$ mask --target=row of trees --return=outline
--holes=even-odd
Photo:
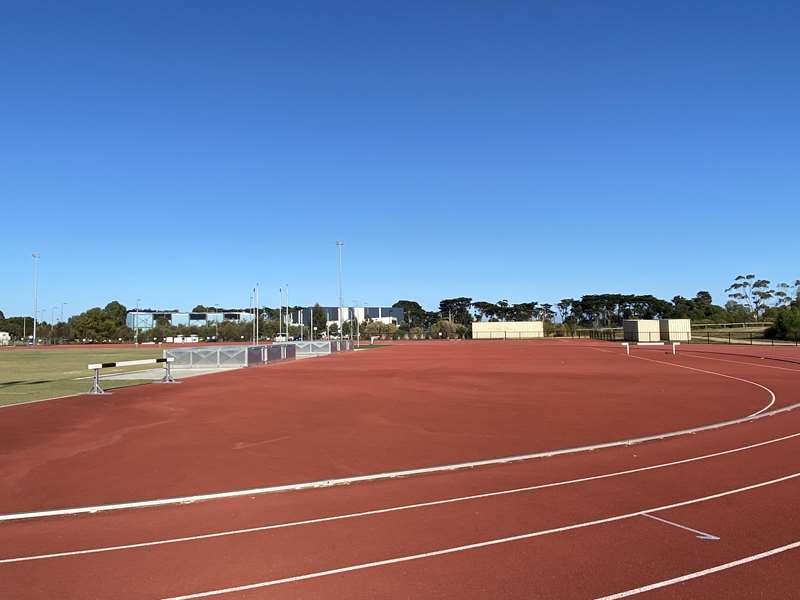
[[[472,322],[477,320],[502,321],[542,320],[570,331],[580,327],[617,327],[627,318],[688,318],[698,323],[738,323],[762,320],[774,323],[767,334],[779,338],[793,339],[800,335],[800,282],[775,284],[751,274],[738,275],[726,291],[730,300],[723,306],[715,305],[709,291],[699,291],[692,299],[677,295],[668,301],[649,295],[621,294],[588,294],[577,298],[566,298],[553,305],[534,301],[511,303],[504,298],[491,303],[462,296],[441,300],[437,311],[428,311],[414,300],[400,300],[392,306],[403,309],[405,316],[403,323],[392,325],[369,321],[357,324],[361,337],[466,337]],[[127,308],[115,300],[102,308],[93,308],[71,318],[65,323],[38,322],[37,337],[46,340],[132,340],[135,334],[125,323]],[[250,339],[253,324],[229,321],[201,326],[175,326],[163,319],[151,329],[141,334],[140,341],[161,340],[169,336],[195,334],[203,338],[229,340]],[[28,317],[6,317],[0,311],[0,331],[8,331],[16,340],[32,334],[32,319]],[[259,327],[261,337],[274,338],[281,329],[279,309],[264,307],[261,312]],[[312,327],[316,328],[315,338],[323,334],[339,335],[337,325],[328,328],[324,313],[318,303],[312,310]],[[309,338],[311,327],[290,326],[288,335]],[[192,312],[238,312],[243,309],[226,309],[196,305]],[[356,323],[343,323],[342,335],[355,336]],[[289,312],[294,313],[303,308],[293,306]]]
[[[125,321],[127,311],[126,307],[115,301],[108,304],[103,308],[95,307],[75,316],[71,317],[68,321],[51,323],[46,321],[38,321],[37,326],[37,336],[38,340],[57,341],[84,340],[101,341],[131,340],[133,334],[132,330],[126,326]],[[5,318],[0,311],[0,331],[7,331],[14,339],[24,339],[33,335],[33,317],[15,317]]]

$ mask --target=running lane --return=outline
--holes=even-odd
[[[418,478],[171,507],[2,524],[5,560],[48,552],[73,552],[68,556],[0,563],[0,586],[13,598],[56,597],[161,598],[282,580],[351,566],[353,571],[287,582],[219,596],[241,598],[368,598],[427,597],[450,598],[594,598],[677,577],[800,539],[800,524],[794,515],[800,484],[800,413],[791,412],[739,426],[638,446]],[[114,543],[135,543],[178,535],[194,535],[248,526],[273,528],[224,536],[84,554],[73,553]],[[717,536],[720,540],[704,541],[685,529],[636,514],[644,510],[675,523]],[[773,582],[772,597],[787,597],[785,584]],[[381,512],[332,520],[327,517],[374,510]],[[481,497],[434,504],[430,502],[465,495]],[[445,553],[396,562],[400,559],[452,549]],[[400,510],[385,510],[411,503],[429,503]],[[302,519],[315,522],[280,527]],[[368,566],[374,561],[391,561],[383,566]],[[517,488],[534,485],[538,489],[521,491]],[[573,483],[566,479],[593,478]]]
[[[0,432],[0,514],[197,494],[438,465],[597,443],[664,432],[743,416],[763,408],[771,399],[768,391],[751,381],[720,376],[705,366],[702,371],[675,368],[668,357],[656,362],[627,359],[603,346],[558,342],[475,342],[396,345],[379,349],[190,379],[179,386],[142,386],[117,391],[111,396],[85,396],[3,409]]]

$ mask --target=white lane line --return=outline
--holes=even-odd
[[[327,576],[417,560],[502,544],[614,522],[640,516],[646,513],[658,512],[708,501],[780,483],[800,477],[800,472],[782,477],[702,497],[634,512],[550,529],[526,533],[508,537],[492,539],[465,545],[445,548],[424,553],[397,557],[373,562],[357,564],[339,568],[272,580],[166,598],[162,600],[188,600],[250,590],[323,577]]]
[[[299,483],[194,495],[189,496],[132,501],[112,504],[45,510],[22,513],[0,514],[0,522],[111,511],[192,503],[200,501],[309,489],[314,489],[427,474],[446,472],[478,467],[505,464],[555,456],[641,443],[701,432],[746,422],[753,419],[790,411],[800,407],[800,402],[770,412],[766,412],[776,402],[776,396],[769,388],[752,381],[698,368],[636,356],[631,356],[638,359],[710,374],[747,383],[765,390],[771,397],[771,401],[763,408],[748,416],[687,429],[636,438],[563,449],[429,467]]]
[[[711,574],[730,569],[745,564],[779,554],[791,550],[800,548],[800,541],[796,541],[770,550],[749,556],[730,562],[692,573],[618,593],[595,599],[598,600],[617,600],[653,590],[684,582]]]
[[[45,510],[21,513],[0,514],[0,522],[44,518],[130,509],[189,504],[196,502],[311,489],[319,489],[372,481],[382,481],[434,473],[446,473],[480,467],[501,465],[617,447],[633,445],[715,430],[789,412],[800,408],[800,403],[795,403],[767,412],[691,428],[646,436],[576,447],[450,464],[322,480],[185,496],[133,501],[112,504]]]
[[[133,549],[231,536],[328,522],[449,504],[527,492],[543,489],[572,485],[665,468],[709,459],[754,449],[800,437],[800,432],[741,447],[675,461],[593,476],[471,495],[370,510],[262,526],[157,540],[135,543],[25,556],[0,559],[0,564],[5,564]]]
[[[800,373],[800,369],[795,369],[759,363],[731,360],[705,356],[690,351],[686,351],[682,353],[682,355],[701,359],[718,361],[741,365],[747,365],[771,369],[786,371],[796,373]]]
[[[721,538],[705,532],[700,531],[678,523],[649,514],[644,513],[642,516],[655,520],[668,525],[694,533],[698,539],[710,541],[715,541]]]
[[[770,397],[770,402],[764,407],[748,416],[750,418],[757,416],[765,412],[775,404],[776,400],[776,394],[770,389],[763,385],[753,381],[725,374],[674,363],[636,356],[631,357],[641,360],[668,365],[689,370],[718,376],[729,379],[735,380],[755,386],[767,392]]]

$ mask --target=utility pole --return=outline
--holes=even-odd
[[[54,339],[55,319],[56,312],[58,309],[58,305],[54,305],[51,311],[50,336],[51,344],[52,344]]]
[[[60,318],[60,322],[63,323],[64,321],[64,306],[69,303],[65,302],[61,302]]]
[[[279,303],[279,326],[278,337],[280,338],[282,335],[283,311],[283,288],[279,288],[279,294],[280,298]]]
[[[139,304],[141,300],[141,299],[137,298],[136,304],[135,321],[135,344],[138,345],[139,322]]]
[[[257,282],[255,290],[255,295],[256,299],[255,304],[255,343],[258,344],[260,337],[259,309],[260,303],[260,283]]]
[[[33,317],[34,321],[33,326],[33,345],[35,346],[37,342],[37,330],[38,308],[38,262],[40,258],[40,254],[35,252],[32,255],[34,266],[34,313]]]
[[[342,253],[343,241],[337,239],[336,244],[338,251],[338,283],[339,299],[338,322],[338,333],[341,340],[342,320],[343,301],[342,298]]]

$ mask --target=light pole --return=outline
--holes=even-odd
[[[69,303],[65,302],[61,302],[60,315],[60,322],[63,323],[64,321],[64,306]]]
[[[58,305],[54,305],[51,311],[50,335],[51,344],[53,343],[54,337],[55,316],[58,309]]]
[[[286,339],[285,341],[289,342],[289,324],[290,320],[289,303],[289,285],[287,282],[286,287],[286,320],[285,318],[286,326]]]
[[[215,304],[214,306],[216,310],[215,313],[215,317],[214,321],[215,327],[215,342],[219,341],[218,326],[218,322],[219,304]]]
[[[338,251],[338,281],[339,299],[338,322],[338,333],[341,340],[342,320],[342,311],[343,307],[342,292],[342,253],[343,241],[337,239],[336,244]]]
[[[254,290],[255,300],[255,338],[254,343],[257,345],[260,337],[259,309],[260,297],[260,283],[257,282],[256,286]]]
[[[353,299],[354,307],[353,317],[355,321],[356,333],[356,346],[360,346],[360,338],[359,321],[358,316],[356,312],[357,308],[361,306],[361,301],[357,299]],[[351,326],[351,340],[352,338],[352,324]]]
[[[33,330],[33,345],[36,345],[37,328],[38,310],[38,262],[40,258],[40,254],[35,252],[32,255],[34,266],[34,312],[33,319],[34,317]]]
[[[279,288],[279,324],[278,339],[280,340],[282,333],[283,311],[283,288]]]
[[[141,299],[137,298],[136,302],[135,323],[135,345],[138,345],[139,319],[139,304]]]

